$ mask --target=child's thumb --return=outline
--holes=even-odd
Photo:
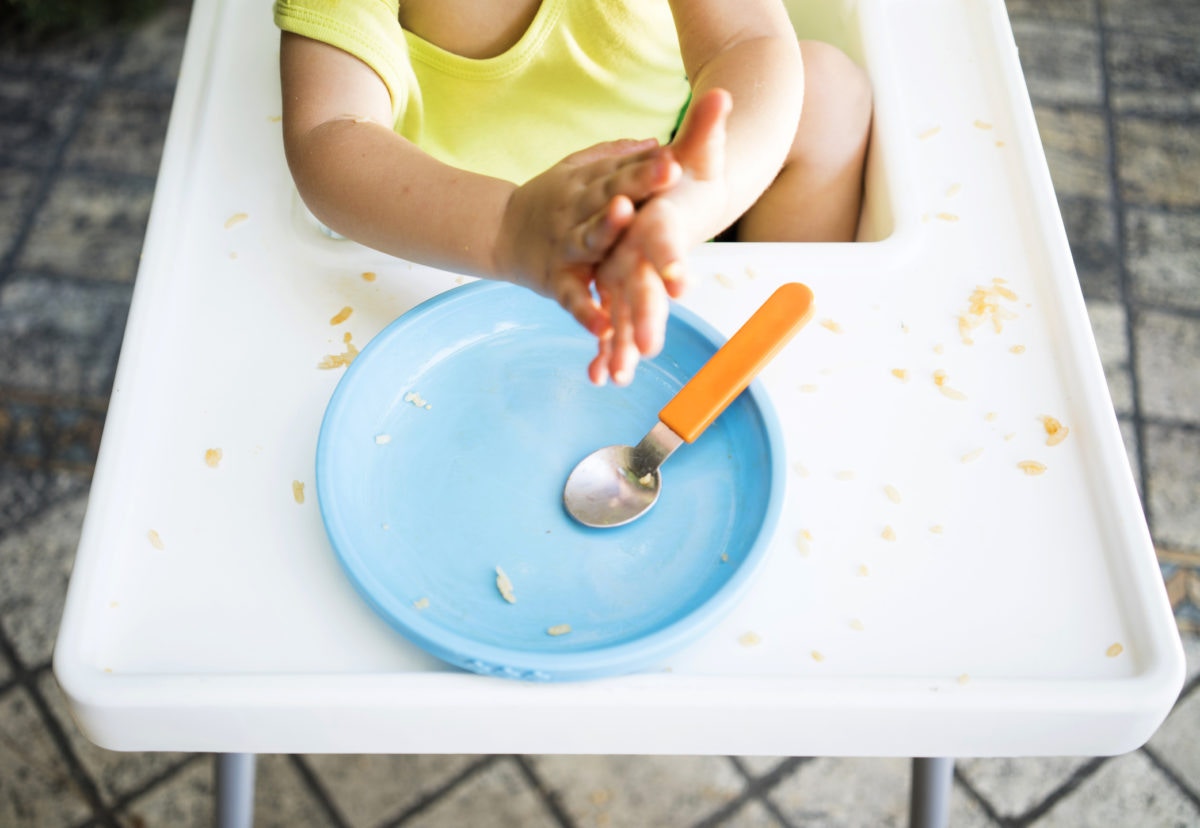
[[[694,178],[704,180],[715,178],[723,173],[727,117],[732,107],[732,98],[727,90],[717,88],[708,90],[692,101],[685,116],[684,123],[671,145],[672,153],[683,168],[691,173]]]

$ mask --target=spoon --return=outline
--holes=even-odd
[[[807,286],[799,283],[788,283],[778,288],[754,314],[701,368],[659,412],[659,420],[637,446],[613,445],[597,450],[582,460],[571,472],[564,487],[563,500],[567,511],[579,522],[590,527],[603,528],[620,526],[633,521],[654,506],[661,489],[660,465],[683,443],[693,443],[811,317],[813,294]]]

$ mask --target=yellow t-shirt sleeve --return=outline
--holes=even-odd
[[[406,42],[398,20],[398,0],[274,0],[274,21],[281,30],[319,41],[343,50],[367,64],[377,73],[386,86],[391,97],[393,121],[398,120],[406,106],[413,81]]]

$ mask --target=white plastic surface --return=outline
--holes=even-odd
[[[712,633],[656,673],[547,687],[450,670],[400,638],[360,600],[334,561],[315,503],[313,457],[319,422],[341,369],[319,370],[318,361],[345,350],[344,333],[359,347],[405,309],[463,280],[323,236],[304,219],[282,158],[276,42],[268,3],[201,0],[196,3],[141,268],[55,660],[56,673],[85,734],[113,749],[245,752],[551,752],[812,755],[1096,755],[1127,751],[1146,741],[1169,711],[1183,681],[1183,658],[1084,308],[1001,0],[848,0],[798,28],[836,41],[868,66],[875,82],[877,111],[865,243],[854,245],[709,245],[696,253],[687,305],[728,334],[782,281],[804,280],[818,297],[815,320],[762,375],[786,429],[791,473],[783,520],[768,562],[745,603]],[[957,325],[973,291],[998,279],[1018,298],[994,300],[1013,314],[995,331],[990,316],[965,345]],[[1065,442],[1046,446],[1045,414],[1070,427]],[[1028,459],[1046,465],[1036,477],[1017,467]],[[293,499],[293,480],[307,483],[303,505]],[[344,305],[354,309],[347,322],[329,323]],[[213,448],[223,453],[216,469],[204,463]]]

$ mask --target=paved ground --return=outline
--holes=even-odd
[[[187,22],[185,0],[169,0],[167,9],[141,25],[70,38],[36,49],[0,42],[0,826],[206,826],[211,824],[212,756],[110,753],[87,744],[71,724],[50,669],[50,658],[128,307]],[[1010,0],[1009,7],[1088,306],[1189,659],[1189,680],[1174,713],[1145,748],[1122,757],[959,761],[956,774],[953,826],[1200,826],[1200,323],[1200,5],[1191,0]],[[259,763],[259,825],[334,826],[879,826],[904,824],[909,767],[902,761],[746,757],[268,756]]]

